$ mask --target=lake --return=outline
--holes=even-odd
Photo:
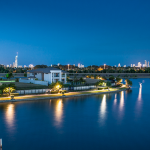
[[[0,136],[3,140],[3,150],[101,150],[108,150],[112,149],[117,150],[125,150],[129,149],[150,150],[150,79],[132,79],[133,85],[131,91],[123,91],[119,93],[107,94],[74,98],[70,98],[47,100],[43,100],[24,102],[4,103],[0,103]],[[139,83],[143,85],[140,87]]]

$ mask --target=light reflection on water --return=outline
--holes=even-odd
[[[100,109],[100,119],[103,124],[106,116],[106,94],[104,94],[101,102]]]
[[[5,115],[5,119],[8,127],[12,127],[14,124],[14,119],[15,109],[15,105],[13,104],[8,104],[6,110]]]
[[[116,105],[117,101],[117,94],[115,94],[114,105]]]
[[[142,99],[142,87],[141,85],[139,89],[138,100],[141,101]]]
[[[62,123],[63,115],[63,103],[62,99],[60,99],[56,101],[55,110],[55,121],[56,125],[60,127]]]
[[[137,112],[136,110],[136,116],[139,117],[141,112],[142,100],[142,84],[140,84],[138,97],[137,100],[136,104],[136,108]]]

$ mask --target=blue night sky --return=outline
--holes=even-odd
[[[150,61],[150,6],[150,0],[39,0],[0,0],[0,64],[13,64],[17,51],[19,55],[19,65],[40,64],[44,64],[48,65],[60,63],[63,64],[74,64],[81,63],[85,65],[100,65],[105,63],[109,65],[117,65],[119,62],[122,65],[129,65],[133,63],[137,64],[140,60],[143,64],[145,59]]]

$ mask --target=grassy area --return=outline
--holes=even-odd
[[[16,90],[24,90],[37,89],[46,89],[49,87],[47,86],[35,84],[25,83],[17,82],[13,82],[16,86]],[[13,83],[11,81],[5,82],[0,81],[0,83],[5,84]]]

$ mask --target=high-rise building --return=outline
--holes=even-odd
[[[15,58],[15,62],[13,62],[13,66],[14,68],[18,68],[18,52]]]
[[[133,67],[132,63],[131,66],[132,67]]]
[[[123,66],[126,67],[126,65]]]
[[[146,67],[149,67],[149,60],[148,62],[148,66]]]
[[[135,64],[133,64],[133,67],[135,67]]]
[[[138,62],[138,66],[136,66],[141,68],[142,65],[141,62]]]
[[[145,67],[147,67],[147,61],[145,59]]]
[[[120,63],[119,62],[118,67],[121,67]]]
[[[29,68],[31,68],[31,71],[34,67],[32,63],[31,65],[30,63]]]

